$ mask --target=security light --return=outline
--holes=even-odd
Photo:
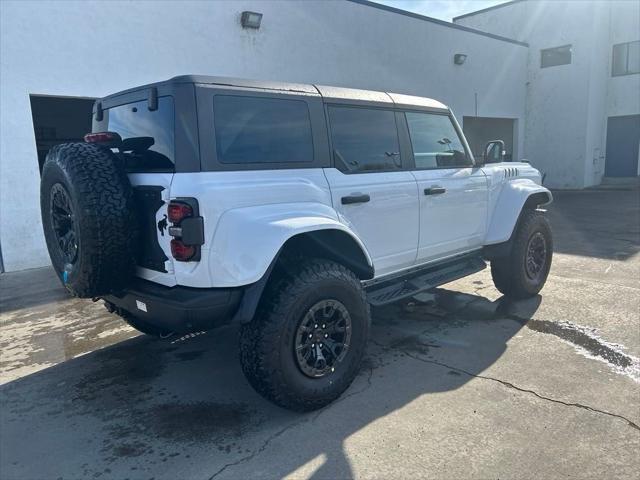
[[[243,28],[248,28],[259,29],[261,24],[261,20],[263,15],[262,13],[253,12],[249,11],[244,11],[241,15],[241,24]]]
[[[457,65],[461,65],[465,63],[467,56],[466,54],[464,54],[458,53],[454,55],[454,63]]]

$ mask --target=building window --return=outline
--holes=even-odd
[[[612,76],[619,76],[640,73],[640,41],[636,41],[618,44],[613,46],[612,63]]]
[[[541,50],[541,68],[551,67],[560,65],[571,64],[572,58],[572,46],[570,45],[563,46]]]

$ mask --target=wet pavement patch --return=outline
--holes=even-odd
[[[546,320],[530,319],[525,323],[528,328],[537,332],[553,335],[584,350],[588,355],[602,360],[610,364],[629,376],[634,377],[638,379],[640,372],[640,367],[638,359],[624,353],[618,345],[608,343],[596,336],[594,330],[583,327],[567,322],[555,322]]]
[[[246,431],[254,417],[254,412],[249,409],[247,405],[240,403],[197,402],[189,404],[179,403],[166,403],[154,406],[146,412],[145,419],[150,427],[157,436],[175,441],[190,442],[197,442],[213,438],[228,437],[239,437]]]

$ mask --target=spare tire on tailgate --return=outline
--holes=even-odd
[[[132,189],[120,159],[109,148],[89,143],[70,143],[55,146],[49,151],[42,171],[40,200],[43,226],[48,250],[53,266],[61,281],[70,293],[78,297],[96,297],[122,288],[133,273],[135,265],[133,246],[136,228]]]

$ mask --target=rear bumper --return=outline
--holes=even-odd
[[[104,296],[104,300],[140,319],[154,326],[179,333],[183,333],[210,329],[228,323],[236,312],[241,302],[243,295],[243,288],[196,288],[176,286],[168,287],[137,278],[127,289],[121,292]]]

